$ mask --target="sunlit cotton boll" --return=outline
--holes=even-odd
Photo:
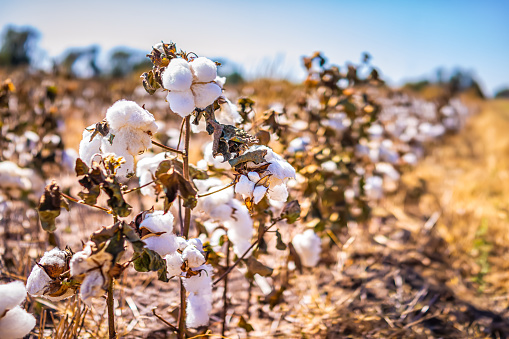
[[[193,75],[196,77],[197,82],[210,82],[215,80],[217,75],[217,67],[215,63],[211,60],[207,58],[203,57],[199,57],[195,59],[190,62]]]
[[[170,278],[174,276],[178,276],[182,273],[182,269],[181,268],[184,262],[180,253],[176,252],[174,252],[165,256],[164,258],[166,261],[167,270],[167,274],[168,278]]]
[[[313,267],[317,265],[319,261],[320,257],[321,249],[321,239],[315,233],[312,229],[307,229],[303,234],[298,234],[293,238],[292,243],[295,249],[298,254],[300,259],[303,266],[309,267]]]
[[[208,265],[202,265],[193,269],[193,271],[198,272],[198,274],[184,279],[184,284],[186,291],[197,294],[205,294],[212,295],[212,266],[207,264]]]
[[[176,58],[171,61],[168,66],[164,71],[162,77],[163,87],[171,91],[185,91],[190,89],[193,79],[193,75],[188,62],[183,59]]]
[[[92,159],[94,155],[101,152],[102,136],[100,133],[96,134],[93,139],[91,138],[93,134],[93,130],[95,129],[95,125],[89,125],[83,132],[82,139],[79,146],[79,157],[89,166],[91,166]]]
[[[169,212],[165,213],[162,211],[156,211],[151,214],[147,214],[145,218],[140,225],[140,229],[145,228],[154,234],[145,235],[142,239],[145,243],[147,248],[156,252],[162,257],[176,251],[178,246],[176,240],[176,236],[173,232],[173,226],[174,216]],[[163,234],[157,235],[156,233],[164,232]]]
[[[139,179],[139,183],[140,187],[145,185],[153,181],[156,171],[158,167],[163,160],[167,159],[167,154],[163,152],[155,155],[151,154],[148,154],[137,162],[136,167],[136,174]],[[154,185],[150,185],[141,188],[140,191],[143,195],[155,197],[155,192]]]
[[[23,309],[19,306],[15,306],[15,307],[9,310],[0,320],[0,339],[15,339],[22,338],[28,334],[34,328],[36,324],[36,320],[33,315],[28,313]]]
[[[170,91],[167,95],[166,99],[168,102],[171,110],[175,113],[179,114],[183,119],[189,115],[194,111],[195,107],[194,96],[192,91],[189,89],[185,91]]]
[[[96,269],[87,273],[81,285],[80,290],[80,296],[84,303],[91,306],[91,299],[101,297],[105,291],[103,287],[105,283],[104,278],[100,269]]]
[[[196,84],[191,87],[192,91],[194,95],[194,99],[196,107],[203,109],[214,102],[222,93],[222,88],[215,83],[208,83],[204,84]]]
[[[199,249],[192,245],[190,245],[186,247],[182,253],[182,259],[187,262],[189,267],[194,268],[199,266],[205,263],[205,258],[203,254]]]
[[[186,323],[187,327],[191,328],[195,328],[200,326],[204,326],[208,325],[209,321],[209,314],[212,309],[211,300],[212,299],[210,295],[206,295],[198,294],[191,293],[187,299],[186,318]]]
[[[11,309],[18,305],[26,298],[27,292],[24,285],[22,281],[16,281],[6,284],[0,285],[0,316],[4,314],[6,311]]]

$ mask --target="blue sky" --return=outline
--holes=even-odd
[[[98,44],[105,55],[109,49],[121,45],[149,51],[152,44],[162,40],[176,42],[179,47],[203,56],[216,57],[222,56],[242,65],[247,74],[271,72],[298,80],[303,74],[300,58],[317,50],[322,51],[332,63],[342,65],[347,61],[358,61],[362,52],[367,51],[373,56],[373,64],[380,68],[384,76],[396,85],[406,80],[433,75],[436,67],[441,66],[451,69],[457,67],[472,71],[478,76],[484,88],[489,94],[509,84],[509,1],[395,1],[328,1],[324,0],[306,1],[241,1],[204,0],[144,2],[131,0],[113,1],[0,0],[0,28],[8,24],[33,26],[41,32],[40,47],[48,51],[49,56],[58,56],[68,47]]]

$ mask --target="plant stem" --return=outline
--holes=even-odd
[[[62,192],[59,192],[61,196],[62,196],[67,199],[76,203],[77,203],[91,207],[93,207],[107,212],[111,214],[111,210],[108,209],[97,205],[91,205],[70,196]]]
[[[226,186],[222,188],[212,192],[204,193],[206,194],[197,195],[198,198],[200,198],[214,194],[226,189],[235,185],[235,181],[232,182]]]
[[[258,238],[251,245],[242,255],[235,263],[231,266],[217,279],[213,282],[213,285],[215,285],[223,279],[239,264],[241,260],[243,260],[245,256],[249,253],[252,248],[257,245],[259,241],[267,231],[268,231],[281,219],[277,219],[268,227],[264,228],[262,233],[258,235]]]
[[[115,325],[114,314],[114,309],[113,288],[113,278],[110,278],[108,285],[107,301],[108,315],[108,317],[109,339],[115,339],[116,337]]]
[[[136,191],[141,189],[154,183],[156,181],[153,181],[149,182],[141,186],[134,188],[131,189],[123,192],[123,194],[128,194]]]
[[[224,282],[223,301],[222,330],[221,334],[224,338],[226,331],[227,326],[226,323],[226,319],[228,304],[227,296],[228,284],[228,277],[225,277]],[[230,243],[229,239],[226,243],[227,246],[226,251],[226,266],[228,269],[230,258]]]
[[[180,279],[180,296],[181,300],[180,305],[179,319],[178,330],[178,339],[185,339],[186,337],[186,291],[184,286],[182,276]],[[189,151],[190,135],[191,131],[190,126],[190,116],[187,116],[184,120],[183,124],[185,124],[185,146],[183,154],[183,174],[185,179],[189,180],[190,177],[189,172]],[[182,230],[182,236],[187,239],[189,232],[191,217],[191,209],[185,206],[184,226]]]
[[[154,144],[168,151],[174,152],[179,154],[184,155],[185,153],[185,151],[181,151],[167,146],[163,144],[156,141],[152,140],[152,144]]]

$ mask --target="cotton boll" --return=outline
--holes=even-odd
[[[8,191],[11,189],[28,191],[32,189],[31,176],[35,176],[32,170],[18,167],[16,164],[10,161],[0,162],[0,187]]]
[[[223,229],[216,229],[218,230],[210,231],[209,230],[209,235],[211,232],[210,241],[210,245],[213,247],[218,247],[220,242],[220,239],[224,236],[222,235],[226,235],[226,231]]]
[[[297,152],[301,152],[305,151],[307,146],[309,145],[310,141],[309,137],[300,137],[294,139],[290,142],[288,147],[287,150],[290,154],[293,154]]]
[[[117,177],[121,178],[122,179],[134,173],[134,158],[131,154],[126,154],[122,156],[124,157],[125,163],[121,164],[116,173]]]
[[[172,59],[168,66],[163,73],[162,78],[163,87],[171,91],[184,91],[189,90],[192,84],[193,79],[193,75],[190,69],[190,65],[187,61],[183,59],[178,58],[176,59]]]
[[[231,169],[231,167],[229,163],[224,161],[224,157],[221,155],[217,155],[215,158],[213,155],[213,142],[208,142],[205,146],[203,150],[204,154],[204,160],[206,160],[209,165],[212,166],[217,169],[227,169],[225,170]]]
[[[4,314],[6,310],[9,310],[20,304],[26,297],[27,293],[24,286],[23,282],[19,281],[15,281],[7,284],[0,285],[0,316]]]
[[[248,175],[249,180],[255,183],[256,183],[261,179],[259,173],[255,172],[249,172]]]
[[[27,280],[27,284],[26,289],[30,295],[36,296],[41,295],[47,287],[48,287],[52,280],[46,273],[42,268],[37,265],[35,265],[32,270]]]
[[[182,273],[182,269],[181,268],[184,262],[182,258],[180,253],[176,252],[174,252],[165,256],[164,259],[166,260],[167,272],[167,277],[170,278],[174,276],[178,276]]]
[[[209,313],[212,309],[211,300],[211,296],[205,296],[198,294],[190,294],[187,299],[186,318],[186,323],[187,327],[191,328],[195,328],[200,326],[204,326],[208,325],[209,321]]]
[[[254,190],[255,184],[254,182],[250,181],[248,177],[244,175],[242,175],[239,180],[236,184],[235,187],[235,191],[236,193],[241,194],[246,197],[252,196]]]
[[[223,183],[219,178],[214,177],[210,177],[210,178],[202,180],[194,179],[193,181],[200,194],[206,193],[210,188],[214,187],[218,187],[224,184]]]
[[[159,236],[156,235],[147,237],[142,239],[145,244],[145,247],[156,252],[162,257],[168,254],[175,252],[177,248],[176,236],[173,234],[165,233]]]
[[[242,122],[242,118],[238,111],[238,109],[236,105],[232,103],[229,99],[225,98],[226,103],[221,104],[221,109],[215,115],[217,121],[222,124],[233,125],[237,124]]]
[[[122,129],[127,128],[131,128],[154,134],[157,132],[157,125],[154,116],[149,112],[141,107],[136,102],[125,100],[119,100],[112,105],[106,112],[106,119],[110,128],[117,132]]]
[[[184,251],[186,247],[187,249],[188,244],[187,240],[182,237],[177,237],[176,240],[179,252],[180,251]]]
[[[210,215],[214,219],[223,217],[219,213],[227,212],[223,209],[215,212],[214,210],[223,206],[233,199],[234,191],[232,187],[219,191],[218,190],[224,186],[221,182],[221,185],[212,187],[208,189],[205,193],[209,193],[217,191],[219,192],[200,198],[198,198],[198,202],[197,206],[198,210],[202,211]],[[231,215],[231,209],[229,213]]]
[[[233,248],[235,254],[239,257],[240,257],[250,248],[251,244],[251,243],[249,240],[241,239],[236,242],[235,241]],[[252,253],[253,249],[248,253],[246,254],[245,258],[249,257]]]
[[[263,198],[265,195],[267,191],[267,188],[263,186],[258,186],[254,189],[253,194],[253,200],[254,204],[258,204]]]
[[[223,77],[217,76],[214,81],[216,84],[222,88],[224,87],[226,81],[226,77]]]
[[[194,246],[187,246],[182,253],[182,259],[187,262],[189,267],[194,268],[199,266],[205,263],[205,261],[206,261],[202,252]]]
[[[91,299],[101,297],[104,293],[103,286],[105,282],[101,272],[102,271],[97,269],[90,272],[86,275],[81,285],[80,290],[80,294],[81,298],[85,304],[91,306]]]
[[[293,238],[292,243],[301,260],[302,265],[308,267],[313,267],[317,265],[319,261],[320,257],[321,249],[321,239],[315,233],[312,229],[308,229],[302,234],[298,234]]]
[[[250,240],[252,236],[253,232],[253,221],[246,206],[237,200],[232,200],[231,205],[235,210],[230,220],[224,223],[224,226],[228,228],[229,230],[233,229],[237,230],[239,234],[242,238]]]
[[[198,238],[192,238],[188,240],[188,245],[196,247],[199,251],[203,251],[203,245],[202,241]]]
[[[196,106],[195,105],[194,96],[190,89],[185,91],[170,91],[167,96],[166,99],[168,102],[171,110],[175,113],[179,114],[183,118],[184,118],[191,114],[194,110]]]
[[[281,185],[277,185],[269,189],[268,197],[273,200],[277,201],[284,202],[288,199],[288,191],[286,185],[282,184]]]
[[[145,219],[140,223],[140,228],[145,228],[154,233],[160,232],[173,233],[173,229],[174,217],[172,213],[168,211],[168,212],[164,213],[164,211],[159,210],[152,213],[145,215]]]
[[[212,295],[212,265],[203,265],[193,269],[193,271],[198,272],[198,274],[184,279],[184,285],[187,291],[197,294],[203,294]]]
[[[205,84],[194,84],[192,87],[192,91],[194,95],[194,102],[196,107],[203,109],[213,103],[222,93],[222,89],[217,84],[213,83],[207,83]]]
[[[80,143],[79,148],[79,156],[89,167],[91,164],[91,160],[94,154],[100,153],[100,149],[102,142],[102,136],[99,132],[92,140],[91,137],[94,133],[86,129],[94,130],[96,125],[89,125],[83,132],[83,137]]]
[[[36,324],[36,320],[34,316],[26,312],[25,310],[18,306],[8,311],[0,320],[0,338],[5,339],[15,339],[22,338],[28,334],[34,328]]]
[[[209,59],[204,57],[198,57],[189,64],[197,82],[210,82],[215,80],[217,75],[217,67],[215,63]]]

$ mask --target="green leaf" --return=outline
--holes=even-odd
[[[143,248],[143,252],[135,254],[136,258],[133,262],[135,270],[139,272],[158,271],[163,269],[166,270],[166,261],[157,253],[147,248]]]
[[[266,162],[265,157],[267,153],[267,150],[257,150],[255,151],[246,153],[237,157],[233,159],[229,160],[229,164],[233,167],[235,167],[240,164],[248,162],[252,162],[256,164],[260,164]]]

